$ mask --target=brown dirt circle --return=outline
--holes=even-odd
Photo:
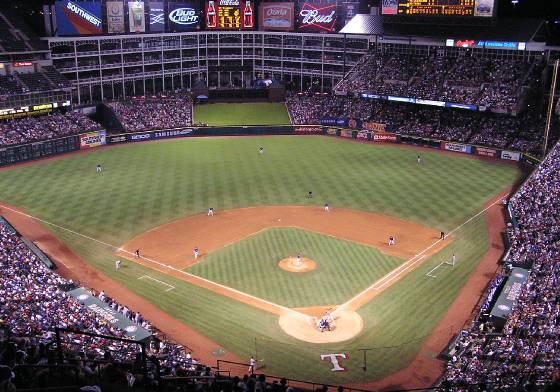
[[[296,257],[290,257],[281,260],[278,264],[280,268],[289,272],[302,273],[311,271],[317,268],[316,262],[306,257],[302,257],[299,266]]]

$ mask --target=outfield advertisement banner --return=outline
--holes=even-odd
[[[164,3],[161,1],[151,1],[148,3],[149,9],[148,19],[149,27],[149,31],[154,33],[159,32],[165,32],[165,22]]]
[[[497,157],[499,152],[499,151],[494,149],[481,147],[475,147],[475,154],[481,156],[493,157]]]
[[[386,129],[386,125],[381,123],[367,122],[363,122],[362,127],[364,129],[371,131],[380,132],[384,132]]]
[[[101,2],[97,1],[90,2],[74,0],[58,0],[56,3],[56,16],[58,28],[57,35],[60,36],[85,35],[95,35],[102,34]]]
[[[345,118],[344,118],[325,117],[321,119],[321,125],[334,126],[338,126],[343,127],[347,126],[347,119]]]
[[[85,149],[98,147],[106,144],[106,131],[102,130],[103,131],[99,131],[91,132],[79,135],[80,141],[80,149]]]
[[[195,30],[200,28],[199,12],[197,10],[194,2],[182,2],[184,3],[169,4],[169,12],[168,16],[169,30],[178,32],[182,31]]]
[[[110,34],[122,34],[125,32],[124,11],[124,6],[122,1],[109,1],[106,3],[107,19],[107,32]]]
[[[358,131],[357,135],[357,139],[362,140],[371,140],[371,132],[362,130],[363,131]]]
[[[153,139],[153,134],[152,132],[148,132],[146,133],[141,133],[129,134],[127,135],[127,139],[132,142],[134,142],[145,141]]]
[[[502,151],[501,154],[501,159],[507,160],[518,161],[520,160],[521,156],[521,154],[517,152],[507,151]]]
[[[456,143],[442,142],[441,145],[441,149],[451,151],[464,153],[471,154],[472,152],[472,146],[463,144]]]
[[[398,140],[397,135],[393,133],[374,133],[373,136],[373,141],[378,142],[383,142],[396,143]]]
[[[140,325],[132,321],[116,310],[113,309],[106,303],[94,296],[84,288],[77,288],[66,293],[78,300],[86,308],[99,316],[118,328],[124,331],[128,338],[137,341],[141,341],[153,335],[151,333]]]
[[[187,129],[173,130],[157,131],[153,133],[153,138],[156,139],[184,137],[193,135],[194,129],[190,128]]]
[[[322,127],[318,126],[295,126],[294,129],[294,133],[297,134],[321,134],[324,132],[323,131]]]
[[[106,138],[107,145],[108,144],[114,144],[125,143],[127,142],[127,138],[126,135],[119,135],[115,136],[110,136]]]

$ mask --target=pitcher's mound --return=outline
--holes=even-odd
[[[334,321],[332,325],[331,331],[320,332],[317,324],[320,318],[293,311],[287,311],[280,316],[279,320],[279,324],[283,331],[294,338],[311,343],[332,343],[346,341],[356,336],[362,331],[364,324],[363,319],[356,311],[346,311],[334,312],[333,315]]]
[[[292,272],[307,272],[316,269],[316,263],[312,260],[306,257],[302,257],[298,265],[296,257],[291,257],[283,259],[278,263],[279,267],[287,271]]]

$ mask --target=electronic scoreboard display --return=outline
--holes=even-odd
[[[205,3],[205,17],[206,21],[205,25],[207,30],[245,30],[254,29],[254,23],[253,0],[210,0]]]
[[[496,0],[382,0],[382,12],[384,15],[423,16],[450,16],[485,17],[493,17],[495,14]]]

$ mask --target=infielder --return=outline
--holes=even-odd
[[[121,265],[121,262],[118,258],[115,262],[115,266],[116,270],[119,270]]]
[[[211,206],[208,210],[208,211],[207,215],[209,216],[213,216],[214,214],[214,210]]]
[[[440,233],[440,240],[444,240],[445,238],[445,234],[442,230]]]
[[[193,251],[194,255],[194,258],[197,259],[199,255],[199,251],[198,247],[195,247]]]
[[[391,246],[395,245],[395,240],[394,236],[389,236],[389,240],[388,242],[389,246]]]
[[[301,252],[298,252],[297,256],[296,257],[296,265],[299,266],[301,265]]]
[[[329,205],[330,204],[326,203],[324,205],[324,210],[325,212],[329,212]]]
[[[99,173],[103,172],[102,171],[102,166],[99,164],[97,164],[96,168],[96,172]]]
[[[136,258],[140,258],[140,249],[136,249],[135,253],[136,257]]]

